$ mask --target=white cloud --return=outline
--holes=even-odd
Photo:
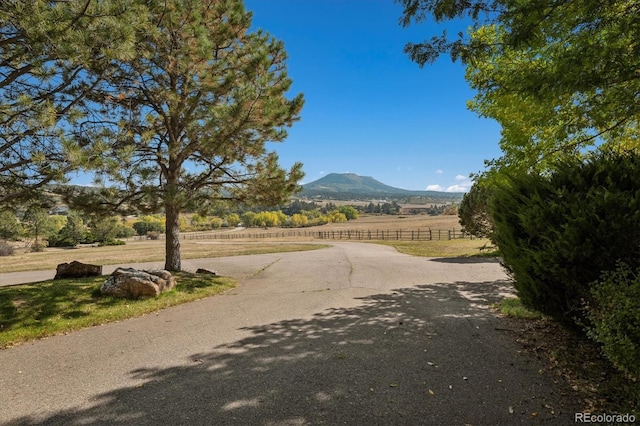
[[[320,170],[319,175],[323,175],[327,172],[324,171],[321,171]]]
[[[427,191],[443,191],[444,188],[439,185],[435,184],[431,185],[428,185],[426,188]]]
[[[436,170],[437,175],[438,174],[442,174],[444,173],[442,169],[437,169],[439,170]]]
[[[459,181],[462,180],[466,180],[467,178],[467,177],[462,175],[458,175],[454,178]]]
[[[471,185],[471,183],[469,182],[465,182],[461,184],[456,184],[448,187],[445,192],[468,192]]]

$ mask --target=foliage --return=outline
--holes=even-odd
[[[344,213],[342,213],[337,209],[335,209],[327,214],[326,217],[329,223],[338,223],[347,222],[347,218]]]
[[[640,55],[640,24],[637,17],[640,12],[640,3],[635,0],[582,1],[528,0],[517,2],[502,0],[483,1],[415,0],[396,0],[404,6],[402,23],[407,26],[413,21],[423,22],[432,16],[438,22],[470,17],[473,24],[467,35],[460,33],[452,40],[445,33],[420,43],[408,44],[404,50],[419,64],[431,63],[443,53],[449,53],[453,60],[460,59],[466,66],[466,78],[477,94],[469,106],[481,116],[494,119],[501,125],[503,158],[487,163],[494,170],[509,168],[545,170],[563,155],[581,156],[586,150],[603,143],[616,150],[639,150],[638,123],[640,111],[637,95],[640,91],[637,59]]]
[[[51,222],[52,232],[56,233],[60,231],[66,224],[68,219],[66,215],[49,215],[49,221]]]
[[[122,224],[119,223],[115,228],[115,238],[127,238],[132,237],[137,234],[137,233],[133,227]]]
[[[214,217],[209,219],[209,222],[212,229],[217,229],[221,227],[223,223],[223,220],[220,218]]]
[[[525,306],[535,309],[568,323],[580,312],[582,300],[591,300],[589,287],[600,275],[601,271],[612,270],[619,259],[633,267],[640,266],[640,188],[640,156],[634,154],[624,155],[605,153],[584,162],[574,158],[559,162],[552,173],[543,175],[521,172],[510,176],[504,184],[496,186],[489,209],[495,225],[493,237],[502,253],[504,264],[515,280],[515,285]]]
[[[243,213],[241,218],[242,222],[245,227],[252,227],[256,226],[256,223],[255,219],[256,215],[257,214],[252,211],[248,211],[244,213]]]
[[[358,212],[353,206],[349,206],[345,205],[346,206],[340,206],[338,209],[339,212],[343,214],[346,218],[348,220],[354,220],[358,218]]]
[[[15,251],[13,246],[5,241],[0,241],[0,256],[9,256],[13,255]]]
[[[144,220],[133,223],[133,228],[139,236],[147,235],[153,232],[162,233],[163,229],[161,222],[157,221],[147,221]]]
[[[603,272],[600,278],[591,290],[592,302],[587,308],[588,315],[592,325],[588,333],[591,338],[602,344],[603,351],[616,367],[638,379],[640,378],[640,266],[633,269],[623,263],[618,263],[614,270]]]
[[[375,204],[371,201],[364,209],[365,213],[390,214],[398,214],[400,210],[400,206],[395,200],[390,203],[381,203]]]
[[[302,214],[297,213],[292,215],[291,220],[290,222],[292,227],[304,227],[309,225],[309,221],[308,217],[303,214]]]
[[[48,181],[62,182],[69,171],[86,164],[90,156],[85,156],[80,148],[85,145],[87,129],[102,126],[90,112],[100,106],[88,100],[88,94],[104,74],[87,72],[88,64],[98,68],[111,60],[131,55],[133,27],[129,22],[136,15],[133,10],[123,10],[121,0],[88,1],[82,0],[56,1],[33,0],[29,1],[0,1],[0,128],[0,206],[32,201],[43,196],[43,190]]]
[[[120,233],[127,229],[120,225],[118,217],[112,217],[93,217],[90,222],[89,229],[94,241],[104,245],[114,242]],[[135,233],[134,229],[128,228],[129,229]]]
[[[298,162],[288,172],[279,167],[276,153],[266,151],[265,142],[280,142],[286,139],[286,129],[297,120],[303,104],[302,94],[287,98],[292,83],[286,73],[284,45],[261,30],[250,32],[251,14],[245,10],[240,0],[137,0],[126,3],[137,11],[138,21],[134,27],[136,56],[109,62],[109,67],[90,70],[106,77],[92,91],[92,99],[101,106],[102,127],[91,140],[91,148],[104,151],[103,162],[96,168],[113,186],[99,191],[67,194],[68,201],[89,208],[106,207],[123,210],[139,206],[157,211],[163,205],[166,217],[166,270],[181,270],[179,232],[181,211],[197,209],[212,200],[233,199],[260,205],[276,205],[284,203],[290,194],[298,189],[297,181],[304,175]]]
[[[42,251],[46,245],[43,239],[45,240],[55,235],[56,229],[55,223],[48,214],[45,209],[37,205],[31,205],[26,211],[23,219],[26,225],[27,230],[30,236],[33,236],[34,242],[31,246],[32,251]]]
[[[297,213],[303,214],[303,211],[314,210],[318,208],[317,204],[313,202],[308,202],[300,200],[293,200],[286,206],[282,210],[286,215],[291,216]]]
[[[226,217],[226,221],[229,227],[236,227],[241,221],[239,214],[233,213],[231,214],[230,214]]]
[[[15,240],[19,239],[23,232],[22,227],[14,213],[8,210],[2,210],[0,213],[0,240]]]
[[[66,224],[63,227],[57,234],[50,237],[49,240],[49,246],[56,247],[74,247],[80,243],[89,242],[87,239],[90,235],[86,226],[81,216],[76,212],[70,212],[67,218]]]
[[[476,182],[471,188],[469,192],[465,194],[458,210],[459,222],[465,232],[480,238],[491,238],[493,227],[492,219],[489,214],[489,205],[490,191],[487,186]]]
[[[287,216],[280,211],[272,211],[268,212],[266,211],[255,213],[254,222],[256,226],[265,227],[275,227],[283,225],[287,221]]]

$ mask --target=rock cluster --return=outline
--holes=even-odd
[[[100,290],[102,294],[117,297],[135,299],[142,297],[154,297],[165,291],[171,290],[176,284],[176,279],[167,270],[153,270],[145,271],[132,268],[117,268],[101,286]]]

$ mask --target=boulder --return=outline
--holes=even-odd
[[[85,264],[77,261],[73,261],[70,263],[63,263],[58,265],[56,269],[56,274],[54,279],[75,278],[89,277],[94,276],[102,276],[102,266],[98,265],[89,264]]]
[[[157,296],[162,292],[170,290],[176,286],[176,279],[167,270],[151,270],[145,271],[132,268],[117,268],[100,287],[101,294],[117,297],[135,299],[142,297]]]

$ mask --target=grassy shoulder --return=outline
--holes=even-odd
[[[373,243],[395,247],[401,253],[415,256],[434,257],[459,257],[482,256],[492,256],[496,254],[486,248],[490,247],[489,239],[451,239],[453,240],[417,241],[373,241]]]
[[[68,249],[48,249],[44,252],[34,253],[24,253],[11,256],[0,257],[0,273],[18,272],[38,270],[55,270],[58,264],[70,262],[74,260],[84,263],[103,265],[110,265],[127,263],[156,262],[165,261],[165,241],[135,241],[119,246],[93,247],[87,247]],[[313,250],[327,247],[326,244],[283,242],[253,242],[223,243],[208,241],[181,241],[181,259],[186,260],[191,259],[287,252]]]
[[[538,312],[527,309],[518,298],[506,298],[493,307],[503,317],[506,324],[505,330],[514,335],[516,342],[522,346],[524,351],[541,360],[545,366],[544,370],[553,375],[567,380],[584,401],[585,411],[593,413],[603,413],[634,414],[637,418],[640,414],[640,383],[614,368],[597,344],[580,333],[570,331],[551,319]]]
[[[154,298],[130,300],[104,296],[100,295],[99,288],[107,276],[79,279],[51,280],[37,283],[6,287],[0,287],[0,349],[44,337],[66,333],[84,328],[139,316],[177,305],[218,294],[236,286],[237,282],[232,278],[182,272],[175,274],[178,285],[173,289]]]

